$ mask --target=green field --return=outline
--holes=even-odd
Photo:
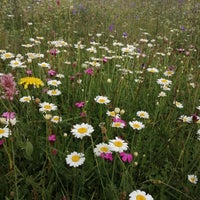
[[[0,5],[0,159],[0,200],[7,200],[193,200],[200,200],[200,138],[200,3],[196,0],[49,0],[1,0]]]

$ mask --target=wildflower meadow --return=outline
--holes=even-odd
[[[195,0],[10,0],[0,0],[0,146],[0,200],[200,200],[200,130],[200,2]]]

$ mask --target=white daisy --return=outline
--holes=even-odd
[[[61,94],[61,91],[57,89],[52,89],[54,90],[48,90],[47,93],[49,96],[57,96]]]
[[[6,53],[1,54],[1,59],[5,60],[8,59],[15,57],[14,56],[14,54],[9,52],[4,52]]]
[[[177,101],[174,101],[173,104],[176,104],[174,105],[178,108],[183,108],[183,104]]]
[[[11,135],[11,132],[9,128],[0,128],[0,138],[4,137],[8,138],[9,135]]]
[[[192,121],[192,116],[181,115],[179,118],[180,119],[184,122],[187,123],[191,123]]]
[[[120,121],[115,121],[117,122],[112,122],[111,126],[117,128],[123,128],[127,125],[126,124]]]
[[[200,106],[195,107],[200,111]]]
[[[72,152],[71,154],[67,155],[67,157],[65,159],[67,164],[72,167],[77,167],[83,164],[85,160],[84,154],[82,153]]]
[[[160,85],[169,85],[173,82],[172,81],[167,79],[161,78],[157,80],[157,83]]]
[[[99,143],[99,145],[98,143],[94,149],[94,153],[96,156],[100,156],[102,152],[103,153],[111,153],[109,145],[105,143]]]
[[[40,103],[39,105],[41,108],[40,107],[39,111],[44,112],[50,111],[57,110],[57,106],[54,104],[46,102],[42,102],[44,103]]]
[[[25,102],[30,103],[31,99],[32,100],[31,96],[24,96],[22,97],[21,97],[19,101],[24,103]]]
[[[80,138],[81,139],[85,136],[91,136],[91,133],[95,131],[94,130],[92,126],[86,123],[81,123],[83,124],[78,124],[74,125],[72,129],[71,128],[71,132],[76,138]]]
[[[134,130],[140,130],[144,128],[145,128],[145,126],[142,122],[136,121],[130,121],[129,124]]]
[[[14,59],[16,60],[11,60],[9,65],[13,68],[26,68],[26,66],[22,64],[24,64],[24,62],[22,62],[18,59]]]
[[[38,63],[38,67],[39,66],[43,68],[49,68],[50,70],[50,64],[45,62],[41,62],[43,63]]]
[[[97,103],[102,104],[106,104],[110,103],[110,99],[109,101],[108,97],[104,96],[96,96],[94,99]]]
[[[172,70],[168,70],[164,72],[164,75],[168,77],[172,76],[174,73],[174,71]]]
[[[52,116],[51,121],[55,123],[61,122],[62,121],[62,117],[58,116]]]
[[[109,146],[111,151],[118,152],[122,152],[127,150],[128,148],[128,144],[123,140],[121,138],[115,137],[115,139],[109,141]]]
[[[149,114],[145,111],[139,111],[136,113],[138,117],[146,119],[149,119]]]
[[[116,117],[116,115],[115,111],[107,111],[106,113],[107,115],[112,117]]]
[[[197,176],[195,175],[188,175],[188,179],[191,183],[196,184],[197,184],[198,180]]]
[[[136,190],[132,192],[129,194],[130,199],[129,197],[129,200],[153,200],[153,198],[150,194],[146,194],[146,192],[140,190]]]
[[[156,68],[147,68],[147,71],[153,73],[158,73],[160,71]]]
[[[61,83],[61,81],[57,80],[49,80],[47,83],[48,85],[58,87]]]

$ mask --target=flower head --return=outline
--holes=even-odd
[[[74,125],[72,129],[71,128],[71,133],[77,138],[84,139],[82,138],[86,136],[90,136],[90,135],[94,130],[92,126],[86,123],[81,123],[83,124],[78,124]]]
[[[72,152],[71,154],[67,155],[67,157],[65,159],[67,164],[72,167],[77,167],[83,164],[85,160],[84,154],[82,153]]]
[[[123,162],[129,162],[130,163],[131,162],[133,158],[132,154],[127,153],[123,152],[122,153],[121,151],[120,156]]]
[[[101,152],[100,157],[110,161],[114,160],[113,159],[113,157],[111,152],[107,153],[102,153]]]
[[[94,149],[94,152],[96,156],[100,156],[102,153],[106,154],[107,153],[111,153],[109,145],[105,143],[99,143],[99,145],[98,143]]]
[[[140,130],[144,128],[145,128],[145,126],[142,122],[136,121],[130,121],[129,124],[134,130]]]
[[[79,102],[76,102],[75,105],[77,108],[83,108],[85,104],[85,102],[83,101]]]
[[[146,194],[146,192],[140,190],[136,190],[132,192],[129,194],[130,199],[129,197],[129,200],[153,200],[153,198],[150,194]]]
[[[136,113],[138,117],[146,119],[149,119],[149,114],[145,111],[139,111]]]
[[[5,127],[6,128],[0,128],[0,138],[6,137],[7,139],[8,137],[11,133],[10,129]]]
[[[97,103],[102,104],[106,104],[110,103],[110,99],[109,101],[108,97],[104,96],[96,96],[94,99]]]
[[[14,80],[14,78],[12,74],[2,74],[4,75],[0,76],[0,86],[2,87],[3,91],[3,95],[0,97],[2,98],[10,100],[13,100],[14,96],[14,95],[18,94],[18,90],[16,88],[16,84]]]
[[[54,134],[52,134],[48,136],[48,138],[49,142],[54,143],[56,140],[56,135]]]
[[[113,121],[111,126],[113,127],[120,128],[124,128],[126,126],[126,122],[119,117],[115,117],[114,119],[113,117]]]
[[[188,179],[191,183],[196,184],[197,184],[198,180],[197,176],[195,175],[188,175]]]
[[[128,149],[128,145],[125,141],[120,138],[116,137],[115,139],[109,141],[109,146],[111,151],[118,152],[122,152],[127,150]]]
[[[34,87],[39,88],[39,87],[44,85],[43,81],[41,79],[34,77],[24,77],[20,79],[19,84],[22,85],[24,84],[24,89],[26,89],[30,86],[28,85],[33,85]]]
[[[38,105],[42,108],[39,109],[39,111],[44,112],[50,111],[57,110],[57,106],[51,103],[45,102],[41,103]]]

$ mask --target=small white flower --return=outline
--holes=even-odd
[[[188,179],[191,183],[196,184],[197,184],[198,180],[197,176],[195,175],[188,175]]]
[[[130,121],[129,124],[133,129],[134,130],[141,130],[141,129],[145,128],[145,126],[142,122],[136,121]]]
[[[109,141],[109,146],[111,151],[118,152],[122,152],[127,150],[128,149],[128,145],[125,141],[120,138],[116,137],[115,139]]]
[[[108,97],[104,96],[96,96],[94,99],[97,103],[102,104],[106,104],[110,103],[110,99],[109,101]]]
[[[85,160],[85,157],[83,153],[72,152],[71,154],[67,155],[67,157],[65,159],[67,164],[72,167],[77,167],[83,164]]]

